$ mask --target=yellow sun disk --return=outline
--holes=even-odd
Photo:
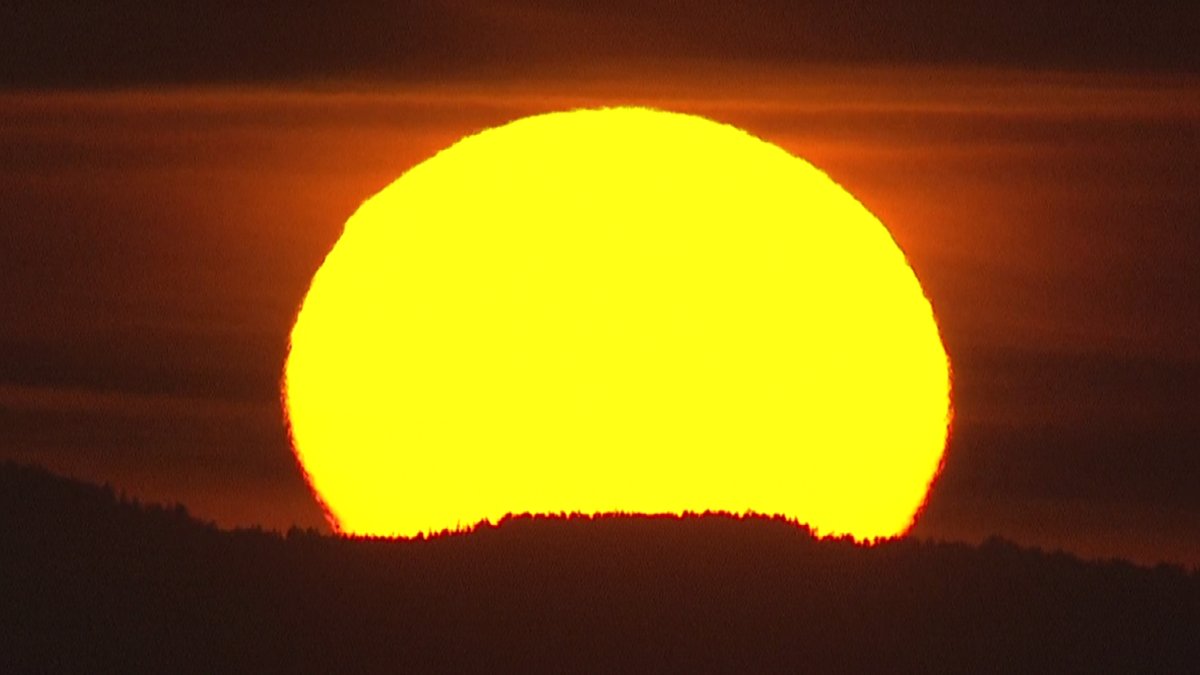
[[[345,533],[410,535],[499,519],[507,513],[749,511],[795,517],[825,533],[872,537],[904,532],[923,501],[944,449],[949,411],[949,369],[932,311],[903,255],[882,225],[850,195],[809,164],[738,129],[693,116],[624,107],[531,117],[467,138],[410,171],[358,209],[315,277],[293,330],[285,374],[286,404],[295,448],[312,484]]]

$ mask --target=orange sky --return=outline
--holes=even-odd
[[[0,312],[11,318],[0,331],[7,362],[0,369],[0,457],[34,461],[93,481],[109,481],[145,498],[185,502],[198,515],[228,525],[315,525],[321,521],[287,449],[276,390],[290,323],[309,278],[357,204],[417,162],[465,134],[534,112],[593,105],[646,104],[704,115],[738,125],[813,162],[856,195],[891,228],[933,301],[956,372],[957,426],[945,473],[916,532],[922,536],[977,539],[993,533],[1044,546],[1200,564],[1200,506],[1195,493],[1200,348],[1195,342],[1200,212],[1200,86],[1189,76],[1075,75],[966,68],[748,68],[697,61],[628,77],[617,67],[595,68],[586,79],[407,85],[257,86],[0,94],[0,198],[7,220],[0,232]]]

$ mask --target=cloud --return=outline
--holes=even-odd
[[[1028,0],[973,5],[949,0],[887,4],[855,0],[840,3],[770,0],[747,5],[709,0],[664,3],[537,0],[522,2],[339,2],[289,3],[198,3],[181,0],[125,0],[116,2],[51,0],[11,3],[0,11],[0,84],[9,87],[99,86],[176,83],[370,79],[421,81],[466,75],[530,74],[612,62],[685,59],[730,60],[758,63],[864,63],[1011,66],[1060,69],[1200,70],[1200,56],[1191,39],[1200,27],[1200,8],[1183,3],[1150,7],[1134,2],[1100,4],[1075,0],[1049,4]]]

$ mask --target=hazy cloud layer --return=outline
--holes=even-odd
[[[658,60],[694,59],[749,64],[904,64],[1022,67],[1042,69],[1198,71],[1200,60],[1193,38],[1200,30],[1200,11],[1194,3],[1089,2],[1082,0],[973,3],[939,0],[914,3],[771,1],[748,3],[699,0],[676,2],[534,0],[523,2],[384,2],[193,2],[181,0],[46,1],[17,0],[0,7],[0,85],[11,87],[61,87],[214,82],[218,83],[366,79],[430,81],[452,77],[507,77]]]
[[[291,322],[311,276],[354,208],[408,167],[465,134],[532,112],[597,104],[641,103],[700,113],[744,127],[823,167],[889,224],[933,300],[955,368],[956,430],[950,456],[920,531],[927,536],[971,536],[995,532],[1042,543],[1083,546],[1080,522],[1089,522],[1088,551],[1142,548],[1179,554],[1198,513],[1196,392],[1200,390],[1197,304],[1200,195],[1200,102],[1194,80],[1185,78],[1072,77],[954,69],[773,70],[724,68],[699,77],[692,73],[576,83],[567,80],[316,93],[265,89],[87,94],[7,94],[0,98],[0,281],[0,452],[164,499],[185,501],[197,514],[227,523],[311,524],[319,515],[288,452],[276,390]],[[1079,518],[1047,522],[1065,503]],[[1135,514],[1108,528],[1103,513]]]

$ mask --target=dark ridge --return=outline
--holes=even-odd
[[[527,522],[539,523],[541,527],[551,528],[558,523],[576,526],[582,522],[593,522],[597,524],[592,527],[603,528],[608,522],[633,521],[648,523],[661,522],[678,522],[708,519],[714,522],[721,521],[750,523],[740,527],[760,527],[769,522],[775,527],[797,530],[805,537],[817,538],[807,524],[782,515],[737,514],[726,511],[711,510],[702,512],[685,512],[681,514],[647,514],[627,512],[613,512],[593,514],[578,512],[562,512],[554,514],[535,514],[531,513],[509,514],[496,523],[485,521],[455,529],[447,529],[429,534],[420,533],[413,537],[393,537],[366,535],[342,535],[347,539],[355,541],[421,541],[466,536],[479,532],[505,527],[513,528],[526,526]],[[835,539],[848,542],[855,542],[851,536],[839,537],[824,537],[825,540]],[[865,545],[882,542],[884,538],[877,538],[869,542],[861,542]]]
[[[222,530],[190,518],[182,507],[146,506],[101,488],[9,463],[0,467],[0,672],[1090,672],[1187,672],[1200,662],[1200,575],[1170,566],[1144,568],[1118,561],[1097,563],[991,540],[979,547],[902,539],[865,546],[846,540],[819,540],[787,520],[704,515],[685,517],[516,517],[466,533],[408,541],[327,537],[311,531]]]

